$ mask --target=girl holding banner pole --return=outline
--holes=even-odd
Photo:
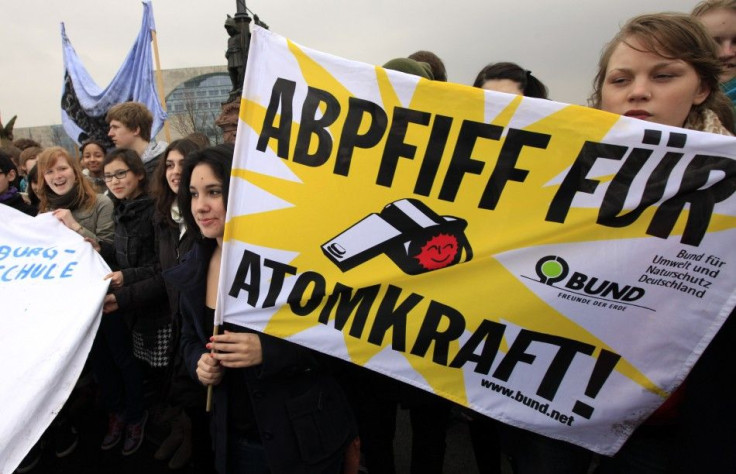
[[[179,293],[173,286],[165,284],[168,298],[173,329],[170,347],[170,361],[166,403],[175,411],[169,436],[162,442],[154,457],[160,460],[169,460],[170,469],[180,468],[191,461],[198,473],[214,472],[214,461],[206,414],[201,410],[205,397],[205,391],[199,383],[191,379],[184,365],[180,350],[181,316],[178,309]],[[183,161],[185,156],[202,148],[188,139],[178,139],[168,145],[153,174],[152,193],[155,198],[154,229],[156,237],[160,267],[163,271],[178,264],[181,257],[191,249],[197,229],[187,228],[177,204],[176,199],[179,188]],[[141,281],[139,285],[164,285],[162,273],[157,273],[152,279]]]
[[[220,145],[189,154],[184,162],[178,199],[180,209],[189,228],[200,230],[201,237],[179,265],[165,272],[166,279],[180,290],[180,309],[182,316],[181,349],[189,374],[204,385],[214,385],[213,430],[216,467],[219,473],[238,472],[261,473],[342,473],[345,449],[356,436],[353,418],[344,395],[334,379],[325,369],[325,363],[318,354],[290,342],[225,323],[224,334],[212,337],[225,223],[226,207],[233,154],[232,145]]]

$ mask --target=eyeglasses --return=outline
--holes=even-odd
[[[131,171],[130,169],[126,169],[124,170],[119,170],[112,174],[104,174],[103,177],[105,182],[110,182],[114,179],[112,178],[118,178],[116,179],[120,180],[124,179],[129,171]]]

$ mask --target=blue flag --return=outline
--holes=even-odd
[[[167,116],[159,102],[153,72],[151,46],[151,31],[155,31],[155,26],[151,2],[143,1],[144,11],[141,28],[134,44],[117,73],[108,86],[102,89],[96,84],[83,65],[67,36],[63,22],[61,29],[65,71],[62,91],[61,106],[62,123],[67,134],[79,144],[90,137],[111,144],[107,136],[108,126],[105,120],[105,116],[110,107],[121,102],[136,101],[145,104],[153,115],[152,137],[160,131]]]

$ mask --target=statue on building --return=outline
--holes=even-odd
[[[224,26],[229,35],[228,42],[228,47],[225,54],[228,64],[228,71],[232,86],[228,102],[238,99],[242,92],[242,87],[244,79],[245,67],[247,63],[247,59],[250,36],[249,26],[250,18],[246,21],[239,21],[228,15]]]
[[[227,15],[224,26],[229,36],[227,46],[226,55],[228,66],[228,71],[232,85],[227,101],[222,104],[222,112],[215,122],[223,131],[223,138],[226,143],[234,142],[236,133],[239,114],[240,100],[248,57],[248,50],[251,38],[250,29],[251,18],[248,14],[248,10],[245,4],[245,0],[236,0],[236,12],[234,16]],[[255,24],[268,30],[268,25],[262,21],[254,14]]]

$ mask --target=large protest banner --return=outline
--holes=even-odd
[[[489,92],[455,84],[434,82],[307,49],[267,31],[256,28],[251,46],[240,113],[216,319],[269,333],[376,370],[513,425],[572,442],[604,454],[615,454],[630,433],[680,384],[736,303],[736,218],[736,139],[652,124],[583,107]]]
[[[92,246],[62,224],[49,213],[32,218],[5,205],[0,205],[0,355],[3,361],[3,381],[0,387],[0,405],[3,411],[0,426],[0,474],[12,473],[61,409],[79,377],[94,339],[101,315],[102,303],[109,282],[102,279],[111,271]]]

